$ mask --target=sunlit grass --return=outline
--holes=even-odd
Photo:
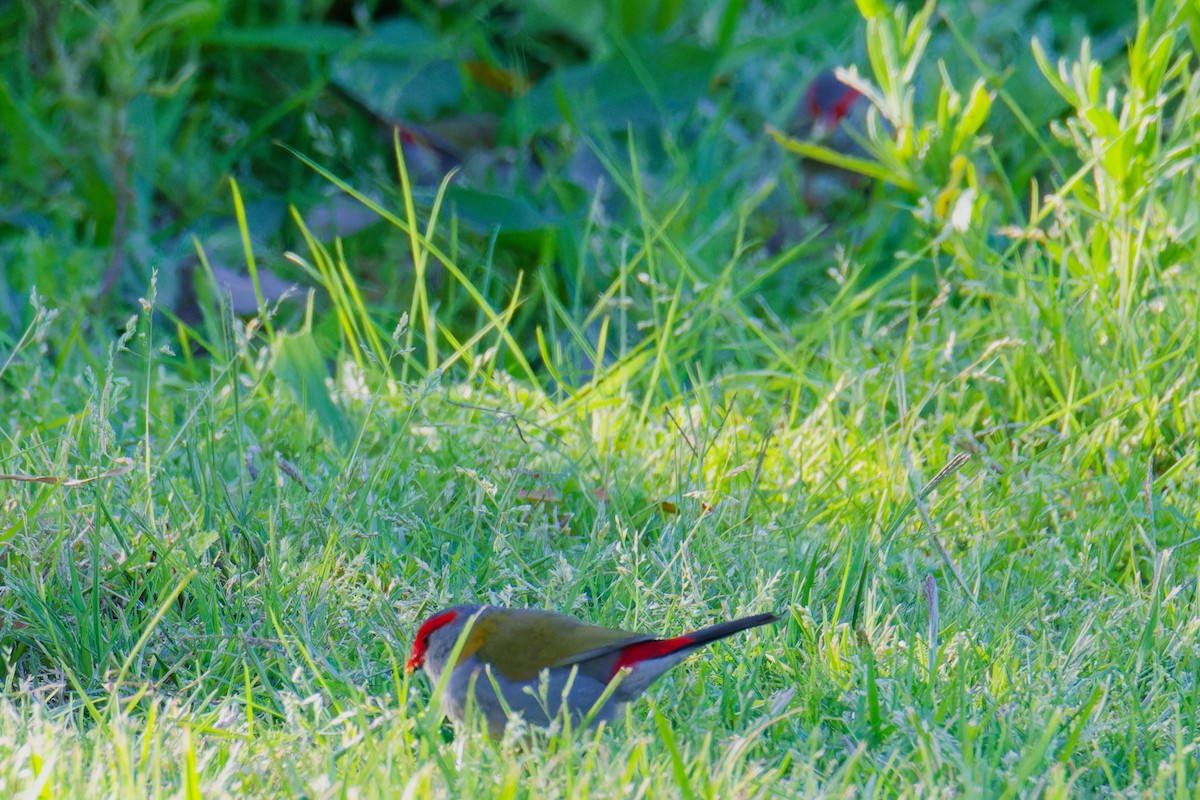
[[[1194,433],[1200,423],[1195,184],[1197,95],[1178,12],[1164,2],[1146,10],[1123,75],[1102,82],[1087,49],[1059,67],[1035,49],[1044,73],[1071,108],[1042,144],[1058,138],[1066,171],[1033,188],[1021,216],[1007,209],[1004,167],[985,135],[992,88],[941,89],[936,115],[920,119],[904,84],[884,85],[893,128],[926,148],[890,143],[880,128],[869,152],[904,175],[901,195],[880,193],[914,232],[887,275],[863,275],[850,248],[798,317],[781,319],[763,294],[809,245],[769,257],[739,247],[717,266],[698,258],[690,240],[700,224],[686,194],[663,207],[650,198],[631,144],[627,165],[605,156],[614,183],[639,214],[637,230],[590,229],[614,264],[599,297],[562,302],[533,268],[496,303],[448,235],[441,196],[424,212],[413,202],[398,141],[402,212],[390,210],[312,159],[305,163],[378,210],[410,246],[418,284],[409,306],[390,319],[366,304],[342,249],[303,232],[307,252],[290,255],[319,288],[291,328],[269,307],[247,321],[215,307],[194,328],[159,314],[153,286],[113,342],[82,343],[70,318],[41,307],[0,367],[0,593],[0,650],[7,680],[0,704],[0,781],[31,796],[716,797],[888,795],[1188,795],[1198,778],[1200,599]],[[400,671],[416,622],[437,607],[471,600],[555,608],[603,624],[674,633],[744,612],[781,610],[785,623],[719,644],[672,673],[609,729],[491,743],[478,728],[452,731],[429,703],[429,686]],[[923,40],[911,16],[874,19],[868,44],[881,72]],[[425,281],[436,267],[454,281],[463,304],[440,308]],[[465,337],[455,316],[466,307],[481,323]]]

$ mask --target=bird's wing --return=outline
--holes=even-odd
[[[477,619],[463,652],[472,652],[480,662],[490,665],[509,680],[522,681],[534,679],[544,669],[567,666],[614,652],[630,644],[651,639],[649,635],[587,624],[572,617],[547,611],[518,609],[498,609]]]

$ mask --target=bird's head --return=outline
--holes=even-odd
[[[440,611],[427,618],[418,629],[405,668],[407,674],[424,667],[436,676],[440,673],[464,628],[483,607],[478,605],[460,605]]]

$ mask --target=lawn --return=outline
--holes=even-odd
[[[1200,7],[1181,1],[884,3],[472,2],[425,4],[101,0],[92,4],[15,3],[0,10],[0,788],[27,797],[930,797],[1192,796],[1200,779],[1200,516],[1196,432],[1200,424]],[[424,675],[403,672],[417,625],[437,609],[466,601],[555,609],[597,624],[674,635],[742,614],[775,611],[783,621],[714,644],[668,674],[613,725],[489,739],[482,723],[450,726]],[[835,136],[803,122],[807,85],[829,68],[862,94]]]

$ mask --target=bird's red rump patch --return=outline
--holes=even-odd
[[[836,125],[848,115],[856,101],[863,95],[857,90],[830,77],[826,79],[819,79],[811,85],[806,93],[806,100],[810,117],[822,119],[828,125]]]
[[[623,668],[632,667],[642,662],[659,658],[669,655],[693,643],[692,636],[680,636],[669,639],[653,640],[635,643],[623,649],[613,667],[610,680]]]
[[[458,616],[458,612],[454,610],[447,610],[429,618],[419,628],[415,638],[409,658],[405,666],[405,672],[410,673],[423,666],[428,645],[428,637],[436,630],[451,622]]]
[[[852,87],[846,87],[846,91],[841,96],[833,107],[833,115],[835,119],[839,121],[847,116],[850,112],[853,105],[861,96],[860,92]]]

